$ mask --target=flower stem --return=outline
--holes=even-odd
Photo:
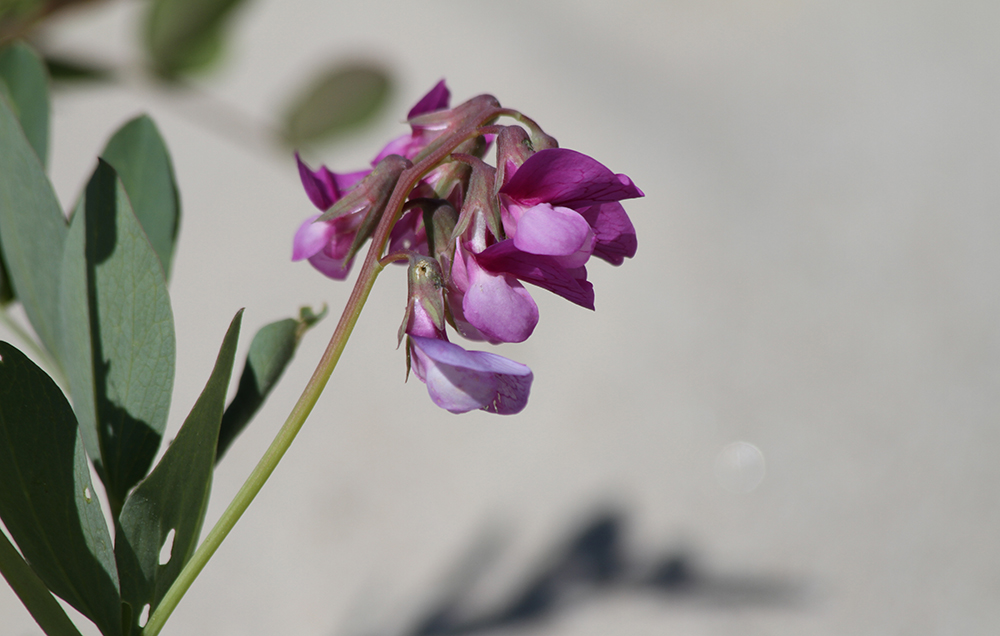
[[[423,177],[465,140],[476,135],[479,126],[497,115],[491,112],[478,121],[456,130],[448,140],[413,166],[403,171],[399,178],[374,235],[357,280],[335,331],[314,372],[288,417],[269,447],[227,508],[179,574],[149,618],[142,632],[143,636],[156,636],[187,590],[257,495],[291,444],[318,400],[339,360],[377,277],[384,267],[379,260],[384,251],[393,227],[401,215],[406,198]]]
[[[373,244],[339,323],[316,369],[277,435],[232,501],[179,574],[143,628],[143,636],[155,636],[162,629],[163,625],[187,590],[257,495],[291,444],[318,400],[342,353],[381,268],[372,254],[377,247]]]

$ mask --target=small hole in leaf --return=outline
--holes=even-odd
[[[139,627],[144,627],[148,621],[150,609],[150,604],[145,604],[139,618],[138,623]]]
[[[89,487],[85,487],[84,490],[84,497],[87,503],[90,503],[92,500],[92,495]]]
[[[166,565],[169,561],[171,557],[173,544],[175,535],[175,530],[171,529],[168,533],[161,548],[159,555],[159,565]]]

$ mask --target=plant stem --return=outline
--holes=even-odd
[[[143,629],[143,636],[156,636],[187,590],[257,495],[289,447],[316,403],[337,364],[377,277],[384,267],[378,262],[389,239],[391,230],[401,215],[406,198],[423,177],[450,154],[462,142],[478,134],[478,127],[498,114],[492,111],[453,132],[448,140],[401,174],[374,235],[357,280],[335,331],[317,367],[296,404],[269,447],[223,514],[184,567],[153,612]]]
[[[13,546],[4,533],[0,530],[0,572],[37,623],[48,636],[80,636],[80,633],[43,582],[38,577]]]

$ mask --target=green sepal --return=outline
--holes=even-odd
[[[233,441],[245,428],[263,404],[291,360],[304,333],[327,314],[326,306],[317,316],[309,307],[302,307],[298,320],[289,318],[271,323],[261,328],[252,340],[236,394],[228,406],[223,416],[218,438],[216,462],[220,460]]]
[[[62,338],[59,348],[85,445],[105,485],[113,515],[117,516],[129,490],[145,476],[158,448],[166,423],[174,379],[175,349],[173,319],[162,268],[130,206],[123,186],[111,165],[100,159],[72,218],[63,259],[61,295]]]
[[[80,436],[77,421],[68,402],[51,378],[12,345],[0,341],[0,485],[0,517],[28,563],[48,588],[93,621],[106,636],[121,635],[119,583],[110,535],[90,478],[88,462]]]
[[[243,311],[239,310],[230,324],[208,382],[175,438],[157,465],[135,489],[125,503],[117,524],[115,549],[121,581],[122,599],[134,609],[131,634],[142,633],[137,623],[143,607],[148,604],[152,613],[195,550],[208,504],[218,433],[235,356]],[[161,551],[172,530],[174,534],[168,560],[161,565]]]

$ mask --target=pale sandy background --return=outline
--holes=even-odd
[[[175,432],[206,379],[225,328],[238,307],[247,306],[243,351],[253,330],[308,303],[342,307],[349,289],[288,260],[293,229],[310,210],[290,157],[272,151],[212,104],[222,100],[263,123],[329,55],[371,57],[393,67],[400,84],[393,107],[376,130],[311,156],[341,170],[359,168],[385,140],[404,130],[397,120],[425,90],[446,76],[457,101],[485,91],[534,117],[561,141],[632,177],[648,196],[627,206],[639,233],[638,257],[621,267],[591,266],[598,308],[595,314],[538,291],[541,322],[530,342],[497,350],[532,367],[536,378],[530,405],[520,416],[450,415],[433,407],[420,383],[403,384],[404,361],[394,339],[405,301],[402,269],[383,275],[331,385],[283,465],[175,613],[163,634],[343,636],[415,634],[430,611],[470,583],[455,574],[480,562],[478,592],[459,602],[455,627],[500,614],[589,527],[595,545],[619,549],[625,564],[615,584],[557,584],[555,601],[522,622],[466,634],[634,635],[989,635],[1000,631],[1000,327],[1000,3],[872,0],[716,0],[584,2],[344,2],[256,0],[239,16],[227,65],[203,87],[212,98],[173,98],[138,80],[128,87],[64,90],[55,100],[51,173],[64,203],[75,198],[107,136],[126,118],[147,110],[161,127],[173,154],[185,209],[172,291],[178,339],[178,374],[169,428]],[[335,324],[331,318],[311,333],[271,403],[218,470],[209,521],[214,521],[285,417]],[[114,3],[97,12],[65,17],[50,34],[54,46],[119,62],[135,58],[138,3]],[[40,633],[6,586],[0,586],[0,635],[26,636]],[[760,449],[742,468],[726,465],[724,448],[740,440]]]

